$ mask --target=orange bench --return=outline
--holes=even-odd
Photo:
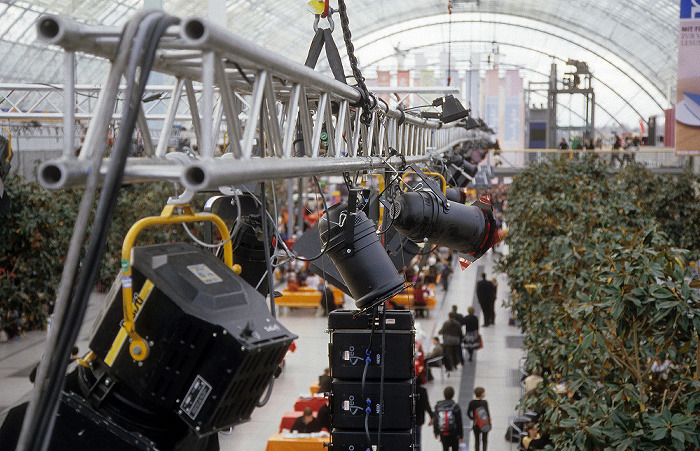
[[[388,302],[393,302],[399,305],[403,305],[407,308],[413,308],[417,310],[422,309],[425,311],[427,316],[429,316],[429,309],[434,308],[436,304],[436,296],[425,296],[424,298],[426,305],[424,306],[416,306],[415,304],[414,291],[414,287],[407,287],[405,290],[391,298]],[[434,291],[434,285],[433,288],[433,293]]]
[[[280,307],[309,308],[319,308],[322,295],[323,294],[319,291],[309,287],[300,287],[298,291],[281,290],[282,296],[275,299],[275,304]],[[334,294],[334,298],[337,306],[341,308],[344,304],[344,293],[339,289],[335,287],[330,288]]]

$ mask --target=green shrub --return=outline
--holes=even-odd
[[[18,312],[24,321],[23,328],[29,330],[44,327],[49,303],[54,301],[63,268],[63,262],[69,245],[82,195],[83,189],[69,189],[58,191],[45,190],[36,184],[27,184],[16,178],[8,178],[4,185],[12,200],[12,207],[9,216],[0,218],[0,278],[0,317],[5,321],[11,312]],[[171,183],[161,182],[141,185],[131,185],[121,188],[97,283],[99,288],[110,285],[119,270],[121,249],[124,236],[134,222],[145,216],[159,215],[169,196],[176,194]],[[144,245],[164,242],[188,240],[181,226],[146,228],[138,237],[137,244]],[[201,205],[202,195],[194,203]]]
[[[539,364],[546,369],[544,389],[537,395],[523,400],[523,405],[541,410],[543,426],[551,432],[558,450],[593,449],[680,450],[700,448],[700,386],[698,381],[700,313],[700,293],[689,285],[688,252],[675,248],[653,217],[656,212],[638,199],[649,188],[638,183],[639,191],[631,190],[632,179],[617,178],[605,163],[591,157],[580,160],[542,162],[531,167],[516,178],[509,191],[508,210],[510,254],[501,264],[510,279],[512,293],[509,304],[526,336],[527,363],[531,368]],[[651,370],[655,358],[669,361],[671,365],[666,378]]]

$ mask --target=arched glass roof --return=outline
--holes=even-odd
[[[587,62],[595,79],[596,101],[601,110],[599,125],[613,124],[617,121],[636,122],[635,118],[659,115],[675,102],[679,5],[678,0],[581,0],[574,2],[559,0],[452,0],[452,14],[448,14],[448,0],[347,0],[349,19],[357,54],[368,77],[376,69],[396,67],[397,48],[406,53],[406,69],[419,63],[438,70],[445,62],[439,57],[449,49],[453,70],[474,69],[474,54],[489,56],[487,64],[497,60],[502,68],[519,67],[526,82],[546,80],[552,62],[558,62],[560,74],[566,71],[565,60],[574,59]],[[6,63],[0,74],[2,82],[60,82],[61,55],[35,42],[34,22],[44,12],[66,15],[84,22],[120,26],[144,4],[143,0],[31,0],[0,0],[0,54]],[[225,3],[227,27],[234,32],[297,61],[303,62],[313,35],[313,16],[304,0],[220,0]],[[180,16],[206,15],[208,0],[162,0],[164,10]],[[89,57],[79,59],[78,83],[94,83],[103,67],[101,62]],[[342,55],[345,51],[339,25],[334,34]]]

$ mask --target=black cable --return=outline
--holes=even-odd
[[[328,211],[327,204],[318,180],[316,176],[313,177],[318,191],[321,197],[324,209],[324,215],[328,218]],[[295,254],[295,258],[302,261],[312,261],[317,259],[321,257],[325,254],[327,250],[325,244],[321,249],[318,255],[310,258],[302,257]],[[330,242],[330,236],[326,243],[326,244]],[[330,231],[330,224],[329,229]]]
[[[135,50],[131,55],[126,73],[128,103],[122,114],[122,131],[119,135],[110,159],[110,164],[97,208],[89,245],[82,265],[84,269],[79,276],[73,295],[73,299],[59,328],[58,337],[54,354],[58,356],[68,356],[77,338],[89,300],[90,292],[100,268],[101,257],[104,253],[107,237],[123,178],[125,164],[138,114],[140,103],[153,62],[156,48],[162,35],[170,25],[178,23],[179,19],[161,12],[149,11],[127,26],[139,28],[133,42],[120,42],[120,52],[124,49],[122,45],[132,46]],[[28,425],[29,430],[25,449],[38,451],[48,447],[58,407],[60,395],[65,379],[65,366],[60,358],[55,362],[51,362],[45,380],[51,382],[45,386],[37,404],[37,417]],[[135,85],[137,72],[141,76]],[[126,28],[123,36],[128,34]]]
[[[377,449],[381,451],[381,437],[384,403],[384,384],[385,368],[386,334],[386,306],[384,306],[382,310],[382,338],[380,364],[380,383],[379,406],[378,432]]]
[[[234,61],[233,63],[236,68],[241,76],[242,76],[247,83],[251,86],[253,85],[253,83],[249,77],[245,73],[241,67],[238,63]]]
[[[369,365],[371,362],[371,354],[372,342],[375,329],[375,319],[377,315],[378,307],[375,307],[370,316],[371,325],[369,342],[368,347],[365,352],[366,354],[365,365],[363,371],[361,387],[361,397],[364,402],[366,400],[365,417],[365,432],[368,443],[371,447],[371,437],[369,433],[368,420],[371,409],[371,399],[366,399],[365,396],[365,389],[366,377]]]

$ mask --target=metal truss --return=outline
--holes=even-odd
[[[178,181],[191,193],[245,182],[347,172],[384,170],[402,163],[426,161],[466,138],[466,130],[408,114],[381,102],[373,109],[370,124],[362,124],[356,107],[362,96],[357,89],[274,53],[200,18],[191,17],[168,29],[158,48],[154,70],[174,77],[175,81],[167,97],[157,99],[165,104],[158,128],[162,131],[156,140],[151,130],[153,111],[146,112],[142,101],[138,125],[145,152],[145,157],[130,158],[125,173],[125,181],[132,182],[168,179]],[[82,88],[74,86],[75,52],[84,52],[110,59],[114,57],[120,35],[120,29],[82,25],[60,16],[43,16],[37,25],[40,41],[64,48],[63,122],[66,136],[74,136],[75,121],[84,115],[80,108]],[[105,82],[99,93],[81,151],[76,157],[72,141],[67,139],[62,159],[43,162],[39,170],[39,182],[49,188],[58,188],[85,183],[93,156],[102,151],[113,121],[123,107],[116,83]],[[194,158],[167,153],[174,122],[184,120],[183,113],[191,123],[199,150]],[[113,64],[107,80],[121,76]],[[217,144],[223,139],[226,144],[223,155],[217,153]],[[49,96],[36,95],[44,102]],[[106,172],[105,161],[100,171]]]

